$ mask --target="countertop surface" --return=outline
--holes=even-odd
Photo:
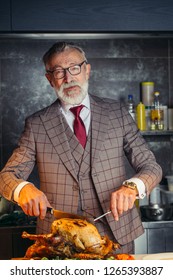
[[[146,254],[136,254],[132,256],[136,259],[134,260],[142,260],[145,255],[146,257]]]
[[[134,260],[173,260],[173,252],[160,252],[162,253],[148,254],[136,254],[132,256],[136,259]]]
[[[173,220],[169,220],[165,221],[145,221],[141,222],[143,223],[143,226],[145,229],[150,228],[163,228],[168,227],[172,228],[173,226]]]

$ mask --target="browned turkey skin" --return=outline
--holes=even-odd
[[[106,236],[101,237],[96,227],[92,224],[85,220],[75,219],[63,218],[53,221],[51,228],[51,233],[47,234],[28,234],[27,232],[23,232],[22,237],[24,238],[28,238],[31,240],[35,240],[35,243],[28,248],[25,255],[26,258],[41,258],[46,257],[50,259],[60,256],[62,258],[68,258],[91,259],[103,259],[110,253],[118,248],[119,248],[119,244],[113,242]]]

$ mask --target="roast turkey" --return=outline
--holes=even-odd
[[[106,236],[100,236],[96,226],[86,220],[75,219],[65,218],[54,220],[51,226],[51,233],[47,234],[28,234],[27,232],[23,232],[22,237],[24,238],[28,238],[36,242],[28,248],[26,252],[25,257],[30,259],[33,258],[41,258],[46,257],[50,259],[56,258],[58,256],[63,259],[66,258],[89,259],[103,259],[112,252],[118,248],[119,248],[119,244],[112,241]]]

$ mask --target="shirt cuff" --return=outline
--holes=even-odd
[[[136,184],[138,190],[138,194],[139,193],[137,198],[142,199],[146,196],[145,185],[141,179],[137,178],[134,178],[126,180],[126,182],[132,182]]]
[[[26,184],[31,183],[27,181],[23,181],[25,182],[22,182],[18,185],[14,191],[14,201],[18,203],[19,195],[19,194],[22,189]]]

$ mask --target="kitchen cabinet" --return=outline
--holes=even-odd
[[[127,0],[120,1],[110,0],[105,2],[104,0],[96,0],[80,1],[76,0],[72,1],[67,0],[63,1],[51,0],[48,1],[44,0],[10,0],[1,0],[0,9],[0,30],[2,31],[21,32],[40,32],[98,32],[119,32],[130,31],[134,32],[141,31],[172,31],[173,29],[172,13],[173,9],[173,3],[169,0],[165,0],[163,5],[162,0],[158,0],[156,6],[156,2],[151,0],[141,1],[135,0],[131,1]]]
[[[10,10],[11,12],[10,7],[10,0],[1,0],[0,3],[0,31],[11,31],[11,17]]]
[[[139,238],[135,240],[135,254],[149,254],[165,252],[172,252],[173,250],[173,224],[173,220],[169,220],[171,221],[157,221],[159,222],[153,221],[147,222],[143,222],[143,225],[145,230],[144,234],[139,237]]]
[[[34,242],[28,239],[23,239],[21,236],[23,231],[27,231],[29,233],[35,233],[35,226],[8,226],[4,227],[0,227],[0,260],[7,260],[13,258],[22,257],[24,256],[27,249],[32,243]]]
[[[106,2],[103,0],[96,0],[80,1],[76,0],[72,1],[62,1],[52,0],[48,1],[44,0],[18,0],[16,5],[16,0],[12,0],[12,26],[14,31],[51,31],[70,32],[68,31],[76,32],[87,31],[91,32],[98,31],[107,32],[118,31],[135,31],[164,30],[173,30],[172,13],[173,5],[170,1],[164,0],[169,3],[164,3],[164,10],[163,8],[163,4],[158,0],[156,6],[155,1],[148,0],[144,1],[133,0],[133,1],[126,0],[120,1],[110,0]]]
[[[52,0],[48,1],[44,0],[29,0],[18,0],[16,6],[16,0],[12,0],[12,26],[14,31],[42,31],[79,32],[92,32],[97,31],[101,32],[138,31],[147,31],[152,30],[166,31],[173,30],[172,12],[173,8],[173,3],[170,1],[164,0],[169,3],[164,3],[164,7],[162,1],[158,0],[156,5],[155,1],[148,0],[144,1],[133,0],[133,1],[126,0],[120,1],[110,0],[106,2],[104,0],[72,1],[62,1]]]

